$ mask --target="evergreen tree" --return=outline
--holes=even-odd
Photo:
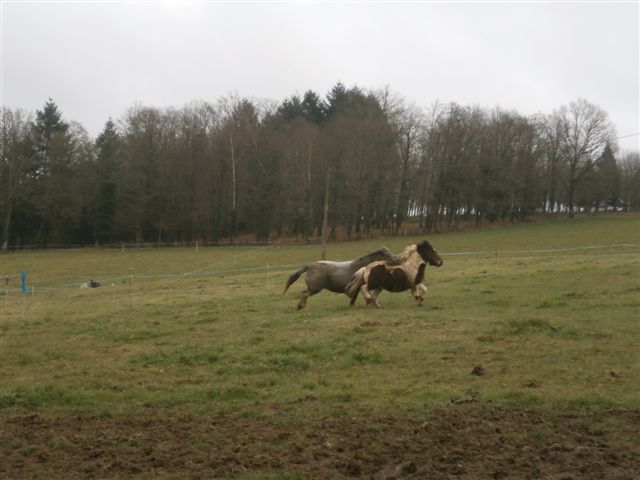
[[[116,193],[117,187],[115,179],[117,164],[117,156],[119,152],[120,144],[120,139],[113,122],[110,118],[96,141],[97,153],[96,160],[97,160],[98,186],[95,214],[95,239],[99,242],[108,242],[114,240],[114,221],[116,210]]]
[[[282,103],[278,108],[276,113],[279,117],[288,122],[293,121],[297,117],[303,115],[303,108],[300,99],[297,95],[294,95],[289,98],[285,99]]]
[[[612,206],[615,211],[620,202],[621,188],[621,181],[620,174],[615,157],[611,147],[608,143],[600,158],[598,165],[597,177],[598,183],[598,188],[600,195],[600,201],[605,210]]]
[[[62,116],[56,104],[50,97],[43,109],[36,111],[36,120],[33,130],[33,157],[35,168],[35,176],[37,177],[50,174],[52,169],[56,169],[64,164],[65,156],[65,136],[70,126],[62,120]]]
[[[305,94],[301,105],[304,117],[311,122],[318,124],[322,122],[326,116],[326,106],[317,94],[311,90],[308,90]]]
[[[332,116],[342,107],[346,104],[347,100],[347,90],[345,86],[339,81],[331,90],[327,95],[326,106],[327,116]]]
[[[97,153],[97,159],[99,173],[102,178],[114,179],[117,155],[120,147],[120,139],[114,123],[110,117],[105,125],[103,130],[99,135],[96,141]]]
[[[63,121],[61,113],[54,101],[49,99],[42,110],[36,111],[36,120],[32,129],[32,152],[34,199],[38,209],[40,217],[36,242],[40,244],[46,244],[52,235],[58,240],[63,241],[68,212],[71,206],[71,192],[69,186],[69,180],[73,173],[72,137],[69,133],[69,124]]]

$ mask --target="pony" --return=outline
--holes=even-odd
[[[357,270],[346,288],[347,295],[351,297],[350,305],[354,305],[360,290],[368,303],[372,303],[378,308],[382,308],[377,298],[383,289],[393,292],[399,292],[409,290],[419,306],[423,303],[427,288],[422,283],[427,262],[433,266],[440,267],[444,262],[429,242],[425,240],[421,243],[408,246],[395,260],[387,261],[382,260],[373,262]]]
[[[345,288],[352,278],[355,272],[361,268],[375,261],[389,261],[393,262],[397,259],[386,247],[382,247],[359,258],[348,261],[320,261],[304,266],[299,270],[289,276],[284,289],[283,296],[289,288],[302,274],[306,273],[305,280],[307,287],[302,293],[297,306],[297,311],[305,307],[308,297],[316,294],[325,288],[336,293],[345,293]]]

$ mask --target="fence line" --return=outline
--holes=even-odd
[[[480,255],[495,255],[497,251],[501,255],[521,254],[542,253],[550,253],[567,252],[584,250],[605,249],[620,247],[625,248],[636,248],[640,247],[640,244],[610,244],[608,245],[582,246],[578,247],[573,247],[550,249],[522,250],[502,250],[482,251],[462,252],[440,253],[441,256],[457,256]]]
[[[226,269],[204,270],[214,266],[235,263],[237,257],[245,256],[279,246],[275,244],[258,248],[232,256],[220,261],[192,271],[169,274],[152,274],[122,275],[110,277],[95,277],[93,280],[103,283],[111,283],[124,280],[162,280],[183,278],[204,277],[265,271],[274,271],[289,268],[297,268],[302,264],[271,264],[262,266]],[[448,252],[440,253],[442,257],[469,256],[503,256],[549,253],[562,253],[598,250],[616,248],[640,248],[640,244],[618,243],[620,244],[598,245],[548,249],[522,250],[491,250],[460,252]],[[36,290],[47,292],[76,289],[87,280],[71,282],[57,285],[31,285],[28,290],[35,295]],[[0,285],[0,295],[8,295],[14,293],[22,293],[20,288],[9,289],[6,285]],[[604,255],[624,255],[639,256],[640,252],[632,253],[613,253]],[[19,274],[7,275],[0,281],[4,283],[6,278],[17,278]]]
[[[276,244],[255,248],[248,251],[236,254],[227,257],[223,260],[211,263],[193,271],[181,273],[160,275],[154,274],[125,275],[110,277],[96,277],[97,280],[105,281],[116,281],[131,278],[167,278],[198,275],[199,271],[218,265],[223,265],[229,263],[235,263],[238,258],[245,257],[254,253],[265,251],[265,250],[280,246]],[[9,275],[5,275],[0,281],[1,282],[7,279],[20,278],[20,273]],[[74,282],[61,286],[64,287],[76,287],[84,282]],[[2,291],[1,284],[0,285],[0,291]]]
[[[32,245],[21,245],[7,246],[7,250],[12,251],[26,250],[45,251],[49,249],[54,250],[97,249],[103,249],[107,250],[118,249],[143,249],[189,247],[229,247],[233,246],[238,247],[290,245],[295,246],[316,245],[321,244],[321,238],[303,240],[289,240],[245,241],[241,240],[231,241],[200,241],[178,242],[146,242],[136,243],[126,242],[103,244],[47,244],[46,246]]]

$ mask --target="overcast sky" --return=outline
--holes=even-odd
[[[155,2],[13,2],[2,0],[1,105],[36,112],[50,96],[59,106],[65,119],[78,121],[95,137],[110,116],[117,119],[136,102],[155,107],[181,106],[195,99],[213,102],[228,93],[280,101],[285,97],[311,89],[323,97],[338,80],[349,87],[380,88],[388,85],[392,91],[421,106],[429,106],[434,100],[518,110],[521,114],[547,113],[580,97],[605,109],[620,136],[639,132],[639,3],[552,3],[302,2],[236,3],[171,1]],[[640,135],[618,141],[623,150],[639,150]]]

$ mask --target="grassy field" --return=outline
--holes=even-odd
[[[361,302],[350,309],[347,297],[324,292],[310,298],[305,311],[294,310],[304,283],[301,279],[282,297],[282,289],[289,274],[319,257],[319,246],[139,249],[24,252],[0,255],[1,276],[10,275],[8,294],[0,297],[0,411],[3,417],[15,419],[34,414],[46,419],[103,418],[128,420],[146,415],[197,420],[219,415],[241,422],[280,424],[366,416],[371,419],[395,417],[427,419],[446,408],[464,408],[466,413],[520,409],[538,412],[548,423],[564,413],[589,416],[606,435],[619,431],[621,419],[601,413],[617,409],[636,412],[640,401],[640,215],[615,215],[552,220],[521,225],[427,236],[446,262],[441,269],[428,268],[425,283],[429,289],[426,305],[418,308],[408,294],[382,293],[383,310],[375,310]],[[329,245],[328,258],[339,260],[357,257],[384,244],[397,253],[418,238],[387,238]],[[303,468],[254,467],[243,470],[221,470],[222,476],[256,478],[305,478]],[[44,446],[19,439],[1,451],[10,459],[27,462]],[[366,473],[362,464],[356,470],[315,471],[310,478]],[[24,466],[4,473],[55,476],[55,471]],[[31,294],[24,297],[17,291],[20,270],[27,272]],[[162,470],[126,470],[124,476],[143,476],[162,477]],[[80,289],[79,284],[92,278],[101,282],[100,289]],[[410,466],[398,476],[414,474]],[[537,433],[544,440],[544,428]]]

